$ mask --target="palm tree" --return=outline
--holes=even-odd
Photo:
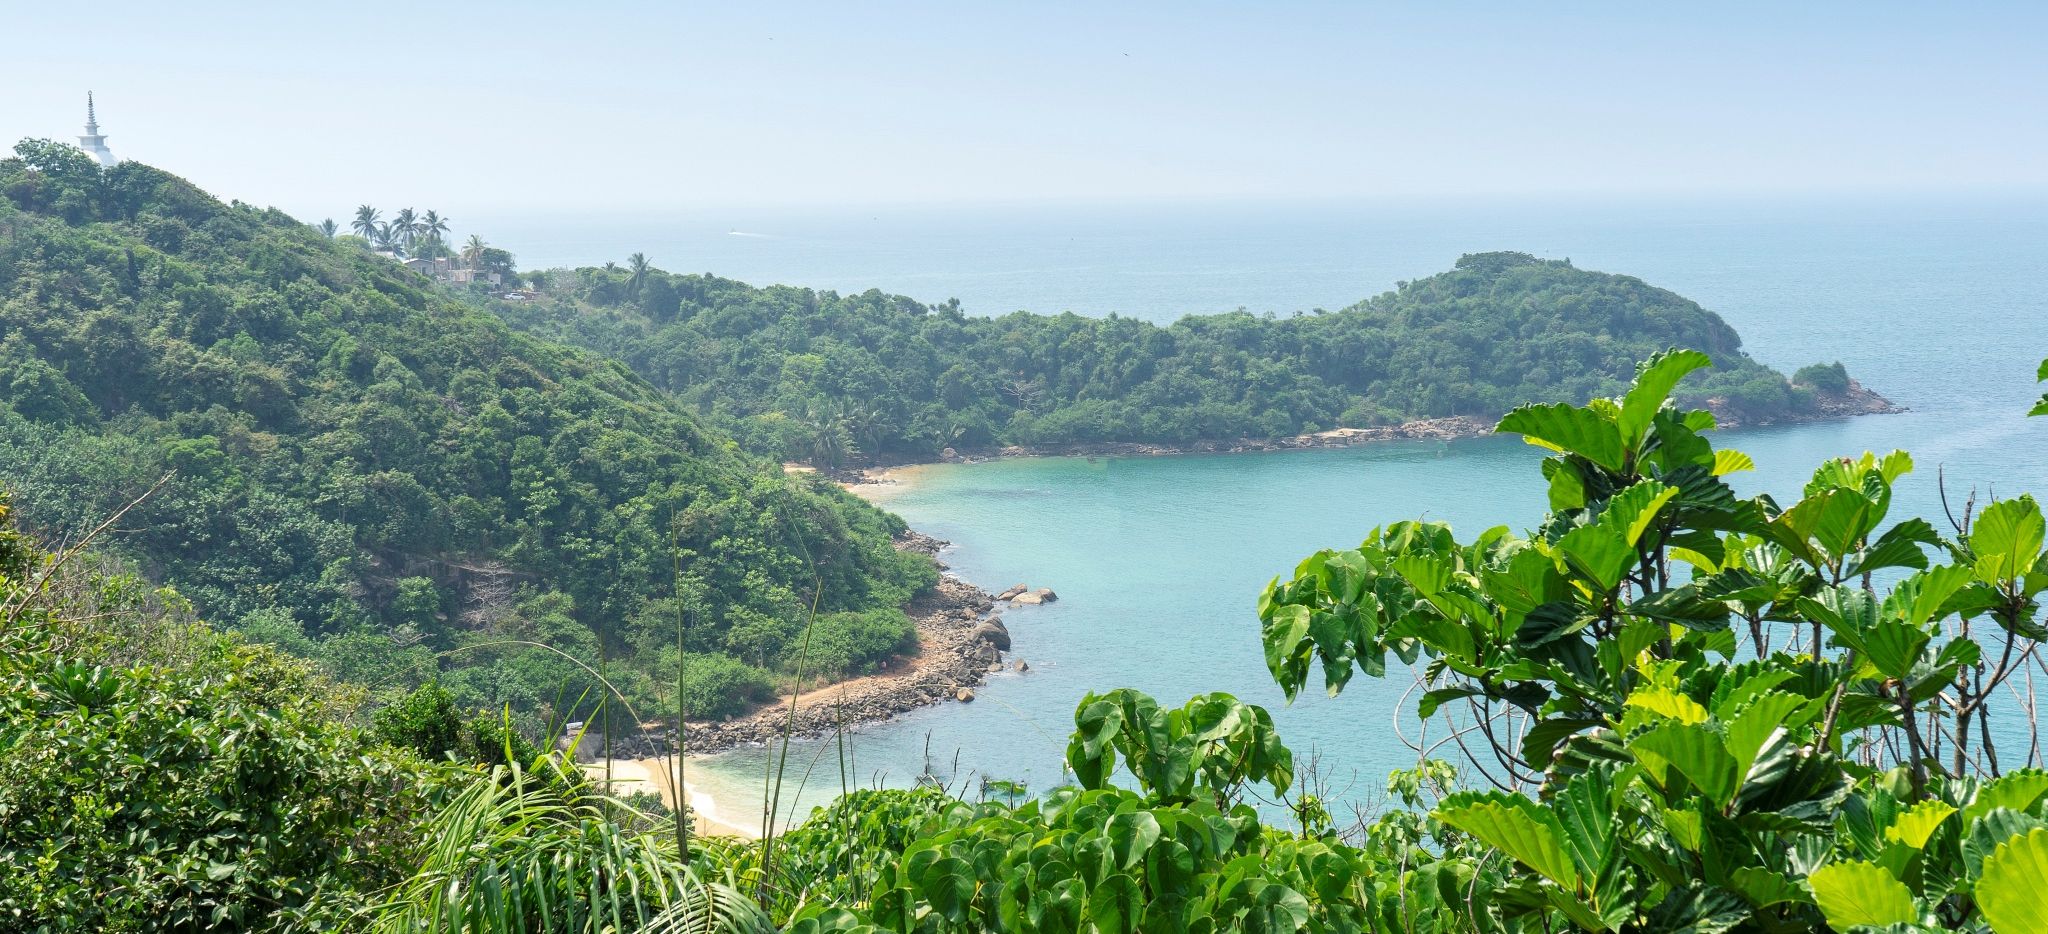
[[[389,251],[396,255],[403,255],[403,249],[399,237],[398,228],[390,222],[375,225],[373,239],[378,250]]]
[[[375,239],[379,229],[380,212],[372,206],[364,205],[358,207],[351,228],[355,233],[367,239]]]
[[[336,222],[333,219],[329,218],[324,220],[318,225],[318,229],[327,237],[331,239],[336,236],[338,229]]]
[[[629,257],[630,276],[626,284],[626,293],[628,297],[637,297],[644,286],[648,275],[649,263],[643,253],[636,252]]]
[[[420,225],[413,209],[408,207],[400,210],[394,217],[392,224],[392,231],[394,238],[408,248],[413,244],[420,231]]]
[[[468,240],[462,253],[462,258],[472,270],[479,266],[484,253],[489,248],[481,236],[473,234]]]
[[[450,229],[447,219],[441,216],[434,210],[426,211],[419,225],[420,233],[431,241],[442,241]]]

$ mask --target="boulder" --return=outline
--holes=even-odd
[[[957,690],[954,696],[957,701],[964,702],[971,702],[975,699],[975,695],[974,691],[966,687],[962,687]]]
[[[971,633],[971,637],[986,643],[999,650],[1008,650],[1011,646],[1011,638],[1005,627],[996,621],[978,625]]]
[[[1000,601],[1006,601],[1026,592],[1029,590],[1028,586],[1020,583],[1012,586],[1008,588],[996,595],[996,599]]]
[[[1030,669],[1027,663],[1021,659],[1017,659],[1014,664],[1014,669],[1020,673],[1029,671]]]
[[[1059,600],[1057,595],[1051,588],[1040,588],[1031,593],[1040,598],[1040,602],[1049,603]]]
[[[1009,599],[1013,604],[1022,605],[1037,605],[1048,601],[1044,596],[1036,592],[1027,591],[1013,596]]]
[[[941,455],[942,460],[949,462],[959,460],[959,453],[952,447],[947,447],[942,450]]]
[[[993,661],[987,666],[987,670],[992,673],[1004,670],[1004,666],[998,659],[997,661]]]

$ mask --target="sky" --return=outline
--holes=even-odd
[[[310,217],[345,217],[358,202],[437,204],[445,213],[656,210],[706,204],[786,205],[1614,195],[2048,191],[2048,4],[1493,2],[1343,3],[783,2],[552,4],[0,3],[0,137],[75,137],[91,89],[113,151],[190,177],[216,193]]]

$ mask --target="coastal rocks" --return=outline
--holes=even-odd
[[[1031,668],[1023,659],[1017,659],[1014,664],[1014,670],[1020,673],[1028,672]]]
[[[948,543],[943,540],[911,530],[906,530],[895,537],[894,543],[898,550],[928,556],[936,556]]]
[[[997,600],[1022,605],[1035,605],[1054,602],[1058,599],[1057,594],[1049,588],[1030,589],[1026,584],[1017,584],[995,596]]]
[[[1000,619],[986,616],[999,607],[992,595],[951,575],[942,575],[936,586],[903,608],[915,624],[919,644],[914,656],[890,663],[883,673],[821,687],[796,697],[793,715],[791,698],[786,695],[732,721],[690,723],[686,749],[692,754],[712,753],[740,746],[763,745],[779,741],[786,730],[798,737],[828,735],[838,730],[857,730],[862,724],[886,720],[920,707],[947,702],[972,702],[973,688],[1001,668],[1002,654],[1009,646],[1009,633]],[[899,548],[931,554],[943,547],[945,542],[909,532],[896,540]],[[649,735],[662,749],[656,756],[674,747],[671,741]]]
[[[998,620],[992,619],[974,627],[970,634],[972,638],[987,643],[1002,652],[1011,649],[1011,638],[1006,627]]]

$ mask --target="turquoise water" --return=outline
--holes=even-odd
[[[1939,516],[1935,468],[1945,469],[1950,490],[2048,491],[2048,420],[2022,417],[2038,391],[2031,377],[2048,346],[2048,216],[2034,203],[1719,204],[1585,210],[1463,206],[1437,216],[1361,214],[1301,207],[1096,214],[1061,219],[1047,210],[926,225],[808,219],[812,249],[768,238],[707,238],[732,254],[712,257],[723,273],[854,289],[860,266],[875,270],[871,284],[933,300],[960,295],[972,312],[1022,307],[1169,316],[1177,309],[1330,307],[1445,266],[1463,250],[1523,248],[1670,287],[1720,313],[1743,334],[1754,357],[1782,368],[1840,358],[1858,378],[1913,411],[1810,426],[1725,433],[1720,442],[1752,453],[1761,469],[1738,480],[1743,489],[1793,494],[1820,459],[1870,450],[1909,449],[1921,467],[1901,488],[1893,514]],[[1005,613],[1028,673],[995,676],[972,705],[949,704],[865,729],[854,738],[856,782],[903,784],[925,769],[958,781],[981,775],[1055,785],[1074,703],[1087,691],[1136,686],[1170,703],[1217,689],[1271,707],[1290,746],[1317,753],[1336,790],[1361,794],[1413,758],[1391,726],[1407,679],[1358,679],[1336,700],[1312,693],[1288,707],[1261,664],[1253,604],[1260,587],[1316,548],[1355,544],[1373,524],[1417,516],[1451,521],[1466,537],[1493,523],[1521,528],[1541,516],[1539,452],[1507,438],[1453,443],[1395,443],[1340,450],[1131,459],[1036,459],[926,468],[885,503],[920,529],[956,543],[944,557],[965,578],[995,589],[1019,581],[1059,590],[1060,603]],[[739,749],[696,768],[728,816],[757,809],[763,751]],[[803,743],[791,754],[791,785],[811,770],[800,800],[816,804],[840,789],[833,747]]]

